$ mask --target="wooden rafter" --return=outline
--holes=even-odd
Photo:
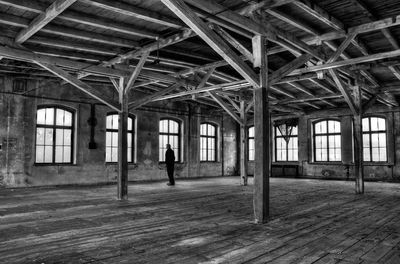
[[[98,90],[83,82],[71,75],[69,73],[54,65],[44,63],[37,61],[33,61],[37,64],[67,82],[79,89],[90,96],[105,104],[111,108],[116,111],[121,111],[120,105],[104,97],[104,95],[98,91]]]
[[[163,3],[169,8],[191,28],[211,47],[217,52],[237,71],[250,83],[255,86],[258,86],[258,77],[254,72],[248,65],[244,63],[242,59],[233,52],[226,43],[199,18],[182,0],[162,0]]]
[[[270,40],[275,42],[281,45],[282,44],[281,40],[286,41],[295,47],[305,52],[313,55],[314,57],[321,58],[321,54],[314,49],[311,49],[307,44],[300,40],[292,34],[277,28],[272,25],[267,21],[259,21],[257,22],[250,19],[230,10],[228,10],[223,6],[213,1],[209,0],[198,1],[194,0],[185,0],[192,5],[202,9],[210,13],[218,13],[218,17],[223,19],[255,34],[264,35]]]
[[[20,32],[15,39],[15,42],[21,44],[31,37],[33,35],[50,22],[66,9],[78,0],[57,0],[51,4],[45,11],[45,12],[36,17],[30,24],[29,26],[21,31]]]
[[[93,6],[105,9],[105,10],[112,11],[116,13],[141,19],[150,22],[159,24],[165,26],[175,28],[180,28],[184,25],[180,21],[174,18],[166,16],[156,12],[150,11],[140,7],[124,3],[124,2],[108,0],[80,0],[80,2]]]
[[[173,84],[168,87],[164,89],[159,90],[159,91],[152,94],[142,99],[129,103],[129,109],[131,110],[136,109],[148,103],[153,101],[162,96],[168,93],[173,91],[181,86],[180,84]]]
[[[349,106],[351,110],[355,116],[357,114],[359,110],[355,104],[353,99],[350,94],[350,93],[343,84],[335,71],[336,70],[330,69],[328,70],[332,77],[338,88],[342,94],[345,100]]]
[[[243,125],[243,121],[228,105],[214,92],[207,92],[207,94],[217,102],[221,107],[222,108],[237,122],[241,125]]]
[[[150,53],[146,53],[144,54],[143,54],[139,61],[134,70],[129,78],[125,88],[125,93],[128,93],[131,88],[136,81],[146,61],[149,54]]]

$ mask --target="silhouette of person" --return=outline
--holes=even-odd
[[[174,152],[171,148],[171,146],[170,144],[166,144],[166,148],[167,148],[165,155],[165,159],[167,172],[169,179],[169,183],[166,185],[175,185],[174,176],[174,171],[175,157]]]

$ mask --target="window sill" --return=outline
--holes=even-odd
[[[297,161],[276,161],[271,163],[273,164],[271,165],[299,165],[299,162]]]
[[[346,164],[342,162],[333,161],[331,162],[327,161],[325,162],[309,162],[310,165],[339,165],[346,166]]]
[[[70,166],[77,166],[77,164],[71,163],[34,163],[33,166],[38,167],[53,167]]]
[[[200,161],[200,163],[221,163],[218,161]]]

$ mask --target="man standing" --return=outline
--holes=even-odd
[[[165,155],[165,160],[167,169],[167,173],[169,178],[169,183],[166,185],[172,186],[170,185],[175,185],[174,176],[174,169],[175,157],[174,152],[171,148],[171,146],[170,144],[166,144],[166,148],[167,148]]]

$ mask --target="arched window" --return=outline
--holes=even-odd
[[[317,161],[341,161],[341,125],[339,121],[333,120],[324,120],[319,122],[314,123],[313,130],[314,160]]]
[[[276,161],[298,161],[298,127],[296,126],[291,127],[289,132],[288,126],[285,124],[281,124],[283,125],[275,126],[275,157]]]
[[[254,161],[255,157],[255,147],[254,130],[254,126],[248,128],[248,157],[250,161]]]
[[[118,132],[119,114],[108,114],[106,118],[106,162],[118,162]],[[127,134],[128,149],[127,160],[129,163],[133,162],[134,138],[134,117],[128,117]]]
[[[204,123],[200,125],[200,161],[216,161],[217,145],[217,128],[215,125],[208,123]]]
[[[386,134],[387,132],[386,119],[377,117],[367,117],[362,119],[363,143],[363,153],[364,161],[381,162],[387,162],[387,139]]]
[[[36,125],[36,134],[35,157],[35,163],[40,164],[64,164],[73,163],[74,121],[74,112],[57,106],[53,106],[51,107],[41,107],[37,110]]]
[[[159,123],[159,161],[164,163],[165,159],[166,144],[170,144],[172,149],[174,150],[175,156],[175,161],[180,163],[181,151],[181,127],[180,123],[174,120],[170,119],[161,119]]]

